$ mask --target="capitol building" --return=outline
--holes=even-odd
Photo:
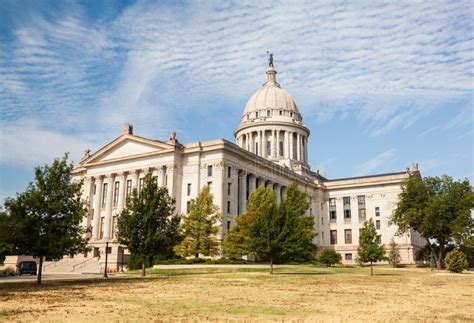
[[[93,251],[83,256],[98,259],[103,267],[104,252],[108,252],[108,270],[118,270],[127,252],[116,241],[117,219],[124,206],[126,198],[134,188],[140,189],[144,182],[145,175],[150,172],[157,180],[160,186],[165,186],[176,201],[176,213],[186,213],[191,199],[196,197],[202,187],[209,186],[214,197],[214,202],[223,214],[220,233],[221,240],[233,226],[237,217],[244,212],[249,195],[259,186],[270,187],[275,190],[278,202],[292,183],[297,183],[299,189],[307,194],[310,207],[306,212],[315,219],[316,243],[320,248],[331,247],[341,254],[343,263],[355,264],[360,229],[365,221],[372,217],[382,243],[388,245],[392,237],[399,245],[403,263],[413,263],[415,252],[424,246],[425,242],[415,230],[401,236],[394,235],[398,227],[389,224],[389,219],[397,203],[402,181],[419,173],[417,164],[400,172],[339,179],[328,179],[318,172],[311,170],[308,164],[308,142],[311,131],[304,125],[303,118],[293,97],[283,89],[277,81],[277,72],[270,57],[266,75],[266,81],[248,101],[243,111],[240,123],[234,132],[235,143],[222,139],[181,143],[174,131],[164,140],[145,138],[133,134],[133,125],[125,124],[120,135],[114,140],[92,154],[87,152],[73,171],[74,178],[84,178],[84,198],[88,201],[89,213],[83,224],[93,228],[90,243]]]

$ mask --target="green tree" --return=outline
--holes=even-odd
[[[66,255],[73,255],[87,250],[87,235],[88,229],[81,225],[82,220],[87,214],[86,204],[81,198],[82,181],[72,181],[71,173],[73,166],[68,160],[68,153],[61,159],[55,159],[51,166],[35,167],[35,181],[29,184],[25,192],[17,194],[16,198],[10,198],[5,201],[5,211],[0,216],[0,246],[15,254],[22,254],[31,255],[39,260],[39,268],[36,282],[41,285],[42,275],[42,267],[44,258],[60,258]]]
[[[373,274],[373,263],[380,261],[385,260],[385,251],[384,246],[379,243],[376,229],[372,219],[365,222],[363,227],[360,231],[359,244],[357,251],[359,260],[363,263],[370,263],[370,271],[371,277]]]
[[[335,251],[334,249],[330,248],[324,248],[321,252],[318,259],[319,261],[329,267],[335,264],[339,264],[341,262],[342,258],[341,254]]]
[[[156,256],[168,255],[173,246],[180,242],[179,227],[180,217],[175,214],[175,200],[169,196],[167,188],[158,186],[151,174],[147,174],[144,180],[144,185],[139,193],[135,188],[131,195],[127,200],[126,206],[119,216],[118,221],[118,239],[119,243],[126,245],[130,252],[141,259],[142,268],[142,276],[146,276],[145,265],[148,258]]]
[[[390,243],[389,246],[388,261],[394,268],[398,267],[401,261],[400,249],[399,245],[395,242],[394,238],[392,238]]]
[[[217,237],[219,230],[219,223],[222,218],[221,214],[218,212],[219,208],[213,204],[213,196],[210,191],[209,186],[204,186],[196,198],[190,201],[189,213],[182,216],[181,234],[184,238],[182,242],[176,246],[175,251],[180,255],[185,257],[193,255],[198,259],[200,254],[207,256],[213,256],[219,254],[219,243]]]
[[[446,268],[451,272],[458,273],[462,273],[462,271],[467,269],[468,267],[468,261],[466,255],[461,251],[457,249],[455,249],[449,252],[448,252],[445,258],[445,260]]]
[[[251,228],[256,217],[261,215],[273,207],[275,202],[275,196],[272,190],[267,190],[262,187],[260,187],[250,194],[246,207],[246,212],[236,218],[236,225],[232,227],[226,236],[223,242],[223,255],[229,258],[238,259],[245,255],[251,255],[256,256],[255,252],[251,247]]]
[[[435,258],[438,269],[442,269],[445,255],[449,244],[461,243],[472,236],[474,221],[471,215],[471,210],[474,206],[474,194],[468,180],[460,181],[455,181],[450,177],[445,175],[441,177],[411,177],[402,184],[402,191],[399,195],[399,201],[396,209],[393,214],[390,222],[398,226],[397,233],[401,235],[412,229],[416,230],[427,240],[427,244]]]

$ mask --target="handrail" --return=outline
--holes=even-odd
[[[98,259],[98,257],[93,257],[88,259],[87,259],[77,264],[73,265],[72,270],[73,271],[75,271],[76,267],[80,266],[81,264],[83,268],[85,264],[90,261],[96,259]]]
[[[47,264],[43,265],[43,270],[48,267],[54,265],[55,268],[57,265],[58,260],[57,262],[57,260],[53,260],[53,261]]]

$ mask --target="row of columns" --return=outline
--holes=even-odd
[[[241,135],[238,139],[238,143],[240,147],[256,154],[267,159],[269,157],[274,158],[282,157],[286,159],[293,159],[304,162],[307,162],[307,137],[298,132],[277,130],[266,130],[250,131]],[[270,137],[271,141],[271,146],[270,157],[267,153],[267,142]],[[283,142],[283,151],[281,155],[279,149],[280,147],[280,142]],[[266,134],[271,131],[270,135]],[[296,137],[296,141],[295,143],[294,137]]]
[[[112,225],[113,217],[123,210],[126,198],[126,184],[128,180],[131,180],[132,189],[139,189],[139,182],[142,174],[146,174],[154,169],[140,169],[133,171],[126,171],[119,173],[113,173],[89,178],[90,183],[89,194],[92,200],[93,223],[89,223],[92,227],[92,238],[97,240],[101,239],[100,234],[103,229],[103,239],[108,240],[113,238]],[[158,173],[158,186],[167,186],[166,173],[166,166]],[[115,195],[115,183],[119,182],[118,195],[117,204],[114,203]],[[101,229],[101,218],[104,218],[103,227]],[[104,190],[104,184],[108,184],[105,192]]]

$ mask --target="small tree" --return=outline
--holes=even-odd
[[[196,198],[190,201],[189,213],[182,216],[181,232],[184,238],[179,245],[175,247],[175,251],[180,255],[185,257],[193,255],[198,259],[200,254],[206,256],[213,256],[219,254],[219,245],[217,237],[219,230],[218,222],[221,221],[222,217],[217,206],[213,204],[213,195],[210,193],[209,186],[204,186]]]
[[[329,267],[335,264],[339,264],[342,260],[342,258],[341,254],[335,251],[334,249],[330,248],[324,248],[321,252],[319,256],[318,260],[324,264]]]
[[[466,256],[464,253],[457,249],[448,252],[445,259],[446,268],[448,271],[456,273],[462,273],[462,271],[467,269],[468,267],[468,261]]]
[[[71,173],[73,166],[68,160],[68,153],[61,159],[55,159],[51,166],[35,167],[35,181],[28,186],[25,192],[18,194],[16,198],[10,198],[5,201],[5,212],[0,213],[0,246],[15,254],[22,254],[31,255],[39,260],[39,266],[37,278],[37,283],[41,285],[42,275],[42,267],[44,258],[60,258],[66,255],[73,255],[87,250],[87,229],[80,224],[87,213],[86,205],[81,198],[82,181],[72,181]]]
[[[394,241],[394,238],[392,238],[390,243],[389,246],[388,261],[394,268],[398,267],[401,261],[400,248],[398,244]]]
[[[148,258],[156,256],[168,255],[173,246],[180,241],[180,236],[178,231],[180,218],[175,213],[175,200],[169,196],[167,188],[158,186],[151,174],[147,174],[144,181],[144,185],[139,193],[135,188],[131,195],[127,200],[126,206],[119,216],[118,221],[118,239],[119,243],[126,245],[130,252],[141,259],[142,268],[142,276],[146,276],[145,265]]]
[[[375,226],[372,219],[365,222],[363,227],[360,231],[359,243],[358,252],[358,256],[361,262],[368,263],[370,264],[370,275],[373,276],[373,263],[376,262],[381,261],[385,259],[385,251],[384,246],[379,243]]]

